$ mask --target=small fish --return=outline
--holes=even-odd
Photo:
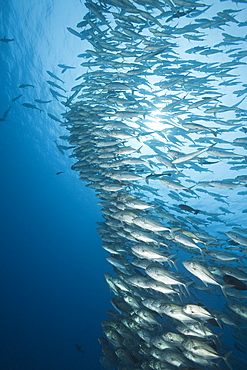
[[[18,88],[32,87],[34,88],[34,85],[30,84],[22,84],[18,86],[20,87]]]
[[[192,261],[183,261],[182,263],[185,268],[195,276],[199,279],[207,286],[208,283],[212,284],[217,285],[222,289],[222,291],[226,298],[228,298],[226,296],[225,289],[231,287],[231,285],[221,285],[210,272],[207,268],[200,264],[196,262]]]
[[[19,99],[23,94],[21,94],[16,97],[12,99],[12,103],[13,102]]]
[[[182,204],[180,204],[178,205],[180,209],[190,212],[195,212],[193,213],[197,214],[201,211],[200,210],[196,210],[189,206]]]
[[[63,171],[60,171],[55,174],[58,175],[64,173]]]
[[[62,123],[63,123],[63,122],[53,115],[49,113],[47,113],[50,118],[57,122]]]
[[[178,18],[185,16],[190,13],[194,11],[195,9],[196,11],[196,7],[193,8],[186,11],[181,11],[177,10],[173,15],[166,19],[166,22],[168,22],[173,19]]]
[[[84,39],[84,36],[80,33],[69,27],[67,27],[67,30],[74,35],[80,38],[80,39]]]
[[[148,185],[149,181],[148,183],[149,179],[151,179],[158,178],[158,177],[166,175],[167,176],[172,176],[172,173],[168,173],[162,172],[164,173],[156,174],[151,174],[147,176],[146,177],[146,181]]]
[[[230,275],[226,275],[228,274],[224,275],[223,274],[223,279],[226,284],[231,285],[232,285],[234,289],[241,290],[247,290],[247,285],[245,283],[238,279]]]
[[[44,111],[34,105],[29,103],[22,103],[23,106],[27,108],[39,110],[40,112]]]
[[[237,302],[235,303],[233,302],[226,305],[234,312],[241,317],[245,319],[247,319],[247,308],[245,304],[242,304]]]
[[[12,107],[11,105],[3,114],[3,116],[4,120],[7,116],[9,112]]]
[[[65,92],[67,91],[55,83],[51,81],[47,80],[47,83],[54,87],[63,91]]]
[[[10,43],[8,42],[14,41],[14,39],[10,39],[6,38],[6,36],[3,37],[5,38],[0,39],[0,41],[1,41],[5,43]]]
[[[57,97],[65,98],[67,97],[59,93],[52,89],[50,89],[50,91],[53,96],[57,101],[59,99]]]
[[[67,66],[63,64],[58,64],[58,67],[62,68],[62,72],[60,73],[64,73],[67,69],[75,69],[75,67]]]
[[[34,99],[35,102],[42,104],[46,104],[52,102],[52,100],[47,101],[38,99]]]
[[[173,164],[182,163],[192,159],[198,156],[204,152],[208,150],[213,146],[216,144],[212,144],[212,145],[208,147],[198,151],[194,152],[188,154],[175,159],[172,162]]]
[[[230,232],[232,231],[224,233],[229,237],[229,238],[235,242],[244,246],[247,246],[247,237],[245,237],[235,232]]]
[[[86,352],[82,347],[81,345],[75,344],[76,348],[79,352],[84,353]]]
[[[64,81],[51,72],[50,71],[46,71],[50,76],[51,77],[63,83],[64,83]]]
[[[66,153],[64,151],[61,147],[57,142],[58,141],[54,140],[55,144],[56,144],[57,148],[60,152],[60,153],[64,155]]]

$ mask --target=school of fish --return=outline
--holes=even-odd
[[[99,338],[103,354],[101,365],[107,369],[229,369],[246,369],[247,337],[247,278],[246,263],[247,231],[245,222],[247,186],[247,143],[246,110],[247,84],[239,78],[246,73],[247,39],[245,32],[247,23],[240,13],[246,14],[245,2],[236,1],[225,4],[178,0],[114,0],[88,1],[84,2],[88,11],[76,29],[68,28],[69,32],[82,40],[85,51],[77,57],[82,58],[83,73],[77,78],[78,84],[72,88],[72,94],[64,104],[68,108],[63,115],[70,145],[74,147],[71,155],[76,161],[72,167],[94,192],[98,198],[104,220],[97,229],[102,239],[103,247],[110,255],[106,258],[113,268],[113,274],[105,273],[105,279],[113,295],[111,302],[113,309],[107,312],[108,319],[102,322],[103,336]]]
[[[102,322],[103,335],[99,339],[103,355],[99,362],[106,369],[132,370],[171,369],[222,369],[243,370],[247,368],[247,226],[246,222],[247,200],[247,78],[246,60],[247,54],[247,0],[222,1],[150,0],[86,0],[82,8],[85,14],[75,30],[68,26],[68,31],[82,41],[81,72],[69,96],[59,83],[64,81],[48,70],[50,91],[53,97],[61,100],[66,109],[60,119],[48,112],[49,117],[66,129],[67,135],[59,137],[70,145],[63,146],[54,140],[62,155],[66,149],[75,161],[72,167],[87,186],[95,191],[104,220],[98,223],[97,230],[102,240],[102,246],[109,255],[106,259],[112,265],[113,273],[105,273],[105,279],[112,293],[112,309],[107,311],[108,320]],[[32,103],[21,103],[26,108],[44,111]],[[75,67],[59,64],[62,73]],[[35,103],[45,105],[52,100],[35,99]],[[11,107],[4,112],[1,121],[5,120]],[[19,88],[34,87],[30,84],[22,84]],[[6,43],[13,40],[4,38],[0,40]],[[23,94],[11,100],[17,101]]]

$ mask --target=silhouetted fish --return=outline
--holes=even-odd
[[[215,319],[210,319],[206,321],[211,324],[211,325],[216,327],[220,327],[220,326]]]
[[[195,212],[193,213],[197,214],[201,211],[200,210],[196,210],[191,207],[187,205],[181,204],[178,205],[180,209],[190,212]]]
[[[1,41],[5,43],[10,43],[8,42],[14,41],[14,39],[10,39],[6,38],[6,36],[3,37],[5,38],[0,39],[0,41]]]
[[[225,282],[230,285],[233,285],[233,288],[239,290],[247,290],[247,285],[241,281],[234,277],[230,275],[224,275],[223,278],[224,282]]]

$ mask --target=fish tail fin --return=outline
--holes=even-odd
[[[173,265],[176,263],[172,260],[171,259],[176,256],[174,255],[169,255],[171,256],[167,257],[167,262],[171,268],[172,266]]]
[[[229,357],[232,355],[233,351],[228,352],[224,357],[222,357],[226,364],[230,370],[234,370],[233,369],[229,361]]]
[[[220,318],[218,317],[214,317],[215,320],[221,329],[223,329],[223,327],[220,321]],[[219,336],[221,336],[225,333],[220,333],[222,334],[217,334],[217,338]]]
[[[184,304],[182,297],[183,293],[184,292],[178,292],[179,298],[182,304]]]
[[[238,258],[238,260],[242,263],[243,263],[243,259],[247,257],[246,256],[244,253],[244,255]]]
[[[140,149],[139,147],[136,151],[137,153],[141,153],[141,148],[144,146],[142,145],[141,144]]]
[[[224,295],[227,300],[228,300],[227,294],[226,294],[225,290],[228,288],[232,288],[235,286],[233,285],[225,284],[227,285],[221,285],[221,288]]]
[[[177,260],[171,261],[175,269],[178,271],[177,265],[176,264],[179,260],[180,259],[175,259]],[[174,256],[174,255],[173,254],[173,256]]]
[[[220,339],[221,337],[224,333],[218,333],[220,334],[216,334],[216,340],[220,347],[222,346]]]
[[[239,101],[239,102],[232,106],[233,107],[237,107],[246,99],[247,95],[245,95],[244,98]]]
[[[164,243],[160,242],[159,241],[158,246],[162,246],[166,248],[166,250],[167,248],[169,252],[170,250],[170,249],[168,245]]]
[[[203,259],[205,259],[205,251],[204,250],[200,248],[200,252]]]
[[[186,291],[189,297],[190,297],[190,293],[188,289],[188,287],[192,284],[194,283],[191,281],[185,284],[184,285]]]

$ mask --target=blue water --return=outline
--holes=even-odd
[[[28,109],[20,105],[25,102],[36,104],[34,98],[46,100],[52,99],[48,86],[45,81],[50,79],[45,70],[62,73],[56,65],[60,63],[75,65],[75,53],[79,53],[80,45],[75,43],[74,37],[68,34],[66,27],[80,22],[82,5],[77,0],[68,2],[63,0],[35,2],[27,0],[0,0],[0,37],[15,38],[14,42],[7,44],[0,42],[0,116],[12,105],[6,121],[0,123],[0,232],[1,236],[0,259],[0,370],[20,369],[25,370],[100,369],[101,348],[96,339],[102,334],[100,322],[106,318],[106,310],[110,308],[110,294],[102,274],[110,269],[105,260],[106,253],[101,247],[101,241],[95,230],[101,218],[94,192],[84,186],[70,168],[73,162],[58,151],[54,142],[64,131],[43,112]],[[40,107],[55,115],[61,114],[62,106],[53,102],[51,107]],[[24,82],[36,86],[23,89],[17,87]],[[76,350],[76,342],[85,349],[84,355]],[[67,70],[66,81],[73,81],[74,77]],[[23,96],[15,102],[10,101],[22,92]],[[56,175],[59,170],[66,173]]]
[[[69,169],[74,161],[69,157],[71,150],[64,155],[58,151],[54,139],[61,145],[69,145],[58,137],[68,133],[48,116],[48,112],[59,118],[65,107],[53,98],[46,81],[52,79],[45,71],[50,70],[64,80],[64,84],[57,83],[68,91],[76,84],[74,79],[78,77],[78,69],[71,69],[62,74],[58,64],[64,64],[75,67],[80,65],[81,59],[75,57],[85,50],[84,42],[70,34],[65,27],[74,27],[84,17],[85,9],[79,0],[44,0],[40,3],[29,0],[0,0],[0,37],[15,38],[10,44],[0,43],[0,118],[11,105],[6,121],[0,122],[0,228],[1,236],[0,259],[0,370],[74,370],[93,370],[102,369],[99,360],[102,354],[97,338],[102,335],[100,323],[107,318],[106,310],[112,308],[110,302],[111,294],[102,274],[113,271],[105,259],[109,255],[102,249],[100,237],[95,231],[102,218],[94,192],[78,180],[78,174]],[[238,196],[229,198],[236,212],[234,221],[243,223],[245,215],[241,212],[246,206]],[[208,303],[221,308],[223,302],[216,296]],[[22,107],[22,103],[34,104],[44,111]],[[49,104],[37,104],[33,99],[52,100]],[[76,348],[76,344],[82,346],[86,353],[80,353]],[[31,84],[35,87],[18,88],[22,84]],[[19,100],[11,101],[22,93]],[[237,194],[235,189],[228,194]],[[234,344],[229,340],[229,348]],[[208,211],[215,211],[212,206]]]

